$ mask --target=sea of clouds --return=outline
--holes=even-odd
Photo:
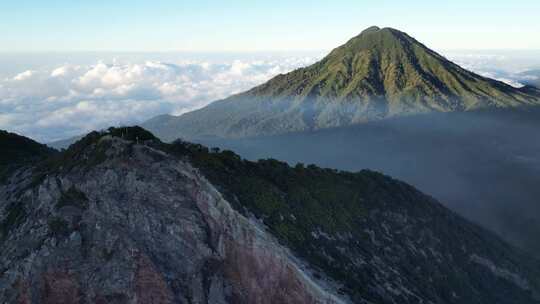
[[[521,87],[532,84],[536,85],[540,80],[540,51],[491,51],[453,51],[444,53],[448,59],[469,70],[479,74],[485,77],[492,78],[508,84],[515,87]]]
[[[101,61],[87,65],[63,64],[52,68],[25,70],[0,80],[0,128],[28,136],[42,142],[48,142],[82,134],[89,131],[115,125],[139,123],[160,114],[169,114],[178,115],[204,106],[211,102],[248,89],[264,82],[276,75],[313,63],[317,59],[312,57],[289,57],[285,58],[246,60],[237,59],[226,62],[189,61],[174,63],[168,63],[157,61],[147,61],[139,63],[119,63],[114,60],[108,63]]]
[[[80,135],[89,131],[116,125],[136,124],[161,114],[178,115],[204,106],[211,102],[248,89],[264,82],[276,75],[310,64],[322,57],[323,53],[314,55],[244,56],[225,57],[217,60],[177,59],[173,56],[160,61],[161,54],[126,60],[118,60],[111,58],[103,60],[78,58],[68,63],[54,63],[40,64],[39,54],[29,59],[25,57],[19,60],[0,55],[0,62],[6,69],[0,70],[0,128],[21,134],[43,142],[48,142]],[[477,53],[451,52],[443,54],[448,58],[469,69],[485,76],[495,78],[518,87],[540,78],[540,63],[538,55]],[[27,63],[29,68],[20,68]]]

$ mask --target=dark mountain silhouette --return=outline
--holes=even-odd
[[[56,151],[48,147],[23,136],[12,133],[6,131],[0,130],[0,180],[21,165],[27,165],[44,158],[54,153]]]

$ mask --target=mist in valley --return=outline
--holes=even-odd
[[[384,120],[349,127],[254,138],[227,140],[207,139],[200,142],[206,145],[232,150],[249,159],[273,158],[286,161],[293,165],[297,163],[311,164],[350,171],[369,169],[381,172],[414,185],[424,192],[433,196],[451,209],[500,235],[511,243],[536,254],[540,249],[536,232],[540,230],[540,149],[539,131],[540,127],[540,108],[497,110],[451,113],[423,114]]]

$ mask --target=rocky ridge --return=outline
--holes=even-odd
[[[141,128],[122,128],[92,133],[64,152],[38,165],[21,168],[0,186],[0,274],[0,301],[11,303],[538,303],[538,262],[509,246],[491,234],[453,214],[435,201],[407,185],[374,172],[346,173],[312,166],[291,168],[280,162],[269,160],[255,163],[244,161],[230,151],[211,151],[201,146],[182,142],[166,145]]]
[[[28,171],[21,172],[0,189],[1,200],[8,218],[17,208],[25,217],[18,217],[9,233],[3,233],[0,262],[2,273],[0,280],[0,298],[2,302],[19,303],[347,303],[343,296],[337,296],[334,286],[315,281],[304,267],[260,225],[234,211],[215,188],[189,163],[175,159],[161,151],[106,135],[94,144],[107,146],[104,162],[83,172],[76,170],[69,173],[48,175],[37,185],[28,188]]]

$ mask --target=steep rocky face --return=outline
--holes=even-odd
[[[493,107],[512,107],[539,104],[540,94],[531,90],[515,88],[501,82],[483,77],[466,70],[449,61],[405,33],[394,29],[372,27],[335,49],[319,62],[283,75],[279,75],[265,83],[248,91],[211,104],[205,108],[185,114],[179,117],[167,116],[157,117],[145,123],[145,127],[164,139],[218,137],[242,137],[274,134],[344,126],[401,115],[431,112],[465,111]]]
[[[309,166],[292,168],[273,160],[255,163],[244,161],[230,151],[219,152],[186,143],[162,144],[146,131],[134,127],[90,134],[61,155],[37,166],[20,169],[0,186],[0,301],[10,303],[487,303],[538,303],[538,262],[520,253],[497,238],[448,211],[435,201],[407,185],[374,172],[345,173]]]
[[[238,214],[222,197],[191,165],[152,148],[117,138],[104,137],[85,149],[78,160],[90,160],[96,148],[101,150],[106,158],[102,163],[89,167],[83,162],[67,172],[49,173],[38,185],[29,185],[30,171],[21,171],[0,189],[2,216],[4,230],[0,247],[1,254],[0,299],[2,303],[345,303],[335,292],[335,287],[327,283],[316,282],[286,248],[282,246],[255,221]],[[15,212],[20,215],[9,222]]]

